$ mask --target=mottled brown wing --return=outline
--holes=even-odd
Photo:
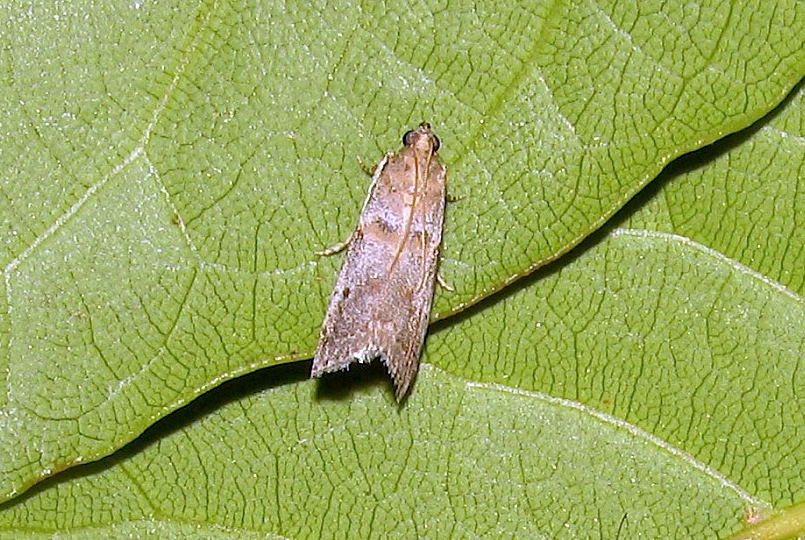
[[[379,166],[357,227],[353,234],[327,310],[313,364],[312,377],[347,368],[353,361],[368,362],[379,356],[384,362],[394,381],[398,401],[406,394],[415,376],[427,326],[434,289],[441,239],[445,199],[445,171],[430,145],[431,151],[425,152],[421,146],[407,145],[399,153],[388,156]]]

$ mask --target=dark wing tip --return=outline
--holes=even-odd
[[[395,399],[399,402],[407,395],[417,371],[417,362],[416,358],[405,358],[401,360],[397,360],[385,354],[381,355],[385,364],[395,386]]]

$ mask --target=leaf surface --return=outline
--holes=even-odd
[[[9,498],[44,477],[119,449],[164,415],[226,380],[261,367],[309,357],[340,258],[315,258],[314,252],[349,235],[368,184],[359,167],[398,146],[401,133],[426,118],[440,135],[452,193],[464,198],[448,209],[442,271],[457,293],[436,293],[437,318],[458,311],[565,253],[590,236],[675,157],[751,124],[781,101],[805,71],[805,15],[799,2],[734,5],[554,4],[523,9],[513,3],[475,9],[455,2],[445,9],[336,4],[311,7],[248,3],[91,5],[79,2],[29,8],[13,2],[0,7],[4,48],[0,59],[2,147],[4,304],[0,364],[7,389],[0,396],[0,488]],[[794,97],[743,139],[731,139],[739,154],[697,155],[706,165],[677,179],[657,182],[619,216],[612,238],[594,238],[556,266],[449,322],[429,340],[426,355],[459,396],[501,393],[537,412],[544,396],[553,396],[615,417],[703,463],[709,479],[722,475],[745,492],[735,504],[788,505],[803,498],[794,460],[801,459],[802,371],[798,364],[803,280],[802,98]],[[118,514],[102,526],[116,528],[143,516]],[[155,503],[147,515],[172,520],[174,515]],[[505,385],[506,390],[468,386],[460,381]],[[304,392],[296,384],[277,390],[292,396]],[[725,516],[711,530],[734,530]],[[534,521],[541,531],[559,531],[546,521]],[[52,490],[48,488],[19,504],[21,508]],[[685,388],[683,375],[702,385]],[[734,455],[733,444],[753,452]]]

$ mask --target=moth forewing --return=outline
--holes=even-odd
[[[354,361],[369,362],[378,356],[383,360],[395,384],[397,400],[405,396],[415,376],[429,318],[439,256],[446,194],[446,171],[436,155],[439,142],[428,124],[424,123],[404,136],[404,145],[396,154],[388,154],[378,165],[357,225],[348,242],[346,254],[326,312],[312,368],[312,377],[346,368]]]

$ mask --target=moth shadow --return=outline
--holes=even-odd
[[[370,363],[351,363],[348,369],[332,373],[325,374],[318,379],[318,386],[316,392],[316,399],[320,401],[342,401],[351,398],[352,394],[367,392],[380,386],[388,389],[393,397],[394,387],[385,366],[380,359],[376,359]]]

